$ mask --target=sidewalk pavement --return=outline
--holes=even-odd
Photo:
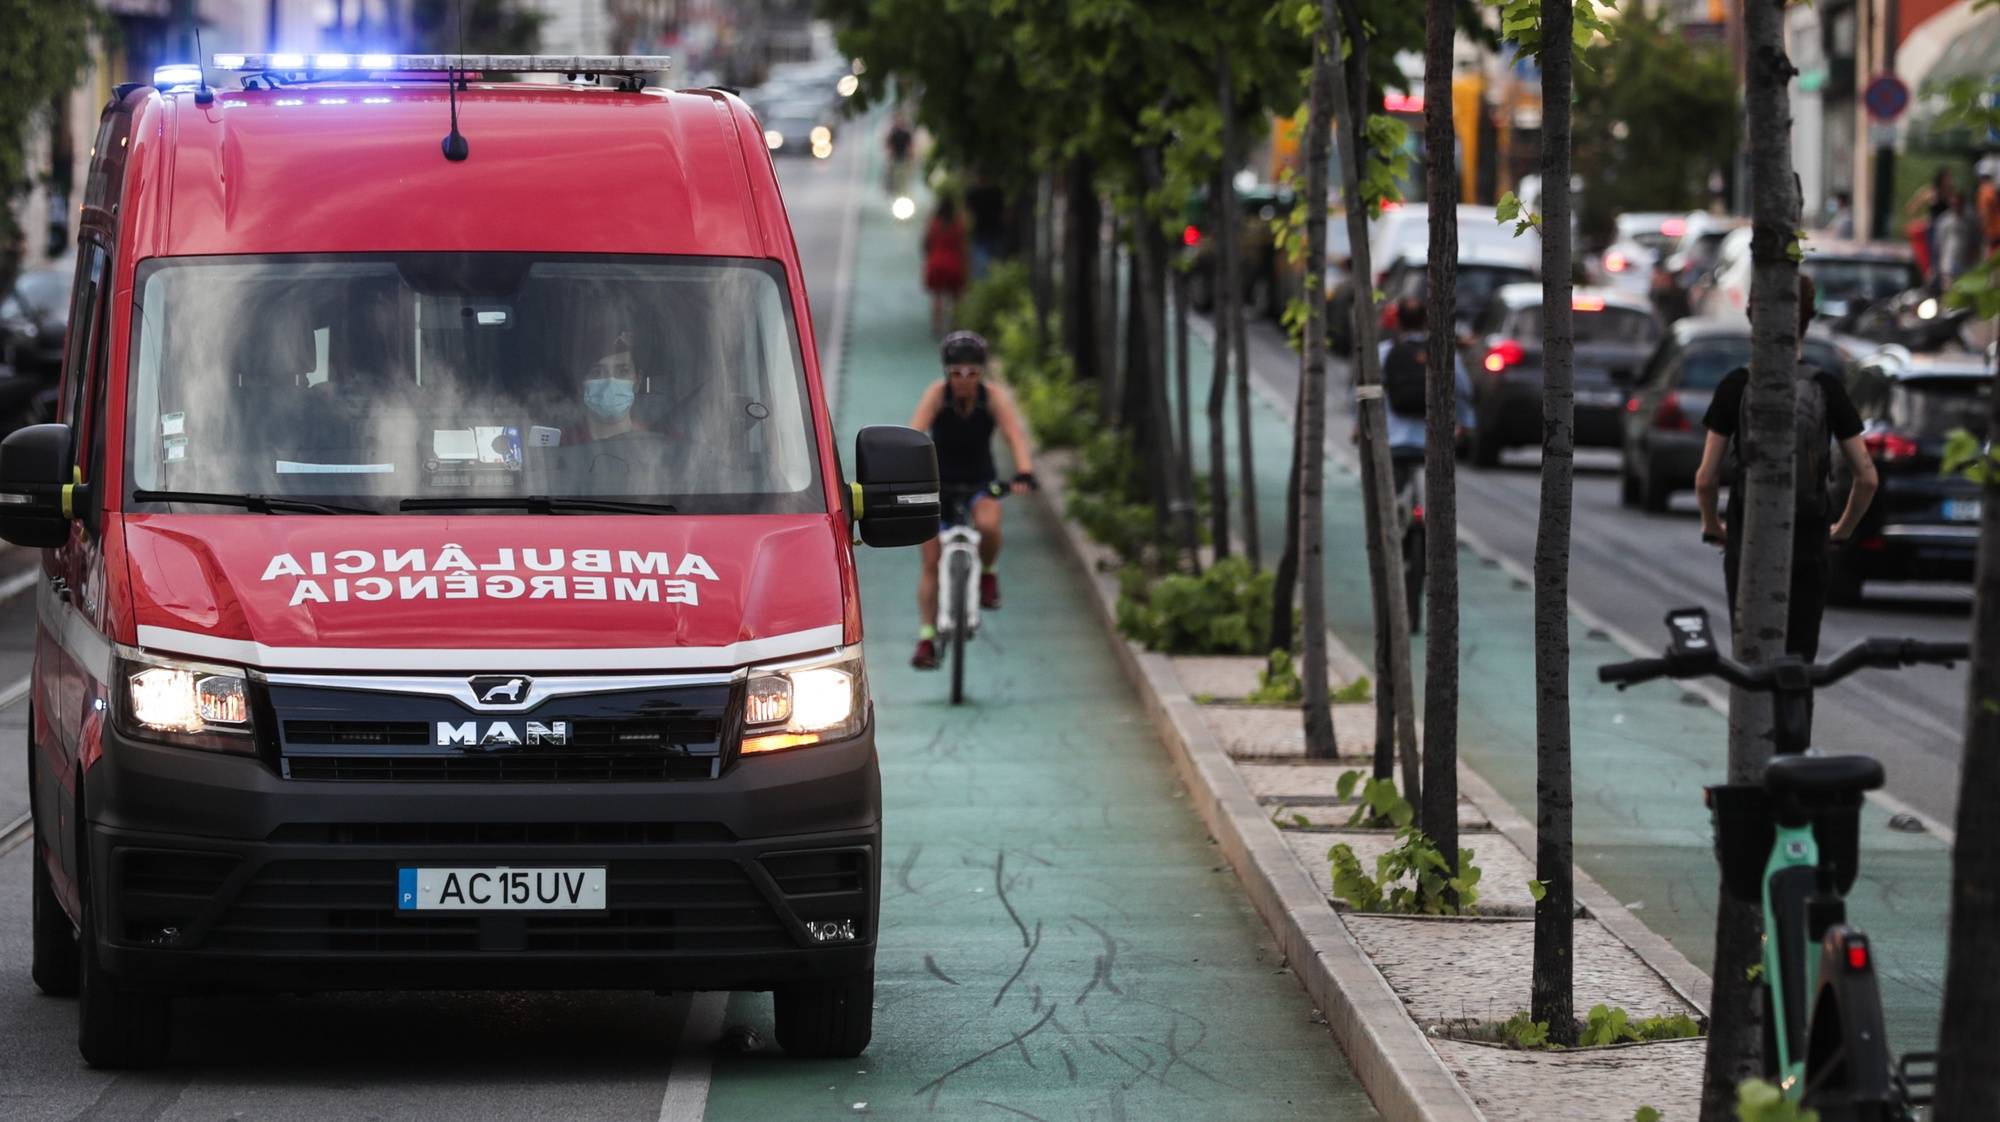
[[[1725,775],[1727,722],[1701,698],[1668,683],[1619,692],[1595,681],[1597,665],[1633,657],[1609,636],[1572,616],[1570,623],[1574,830],[1577,863],[1704,971],[1711,966],[1718,878],[1701,788]],[[1535,820],[1535,696],[1531,583],[1523,568],[1461,545],[1461,755],[1528,821]],[[1949,850],[1937,837],[1889,830],[1888,812],[1871,803],[1863,816],[1863,870],[1849,898],[1849,920],[1867,931],[1878,948],[1889,1043],[1899,1052],[1934,1049],[1941,1006],[1949,906]],[[1327,580],[1330,627],[1355,652],[1373,651],[1361,494],[1343,425],[1329,425],[1335,433],[1325,496]],[[1251,408],[1260,530],[1266,564],[1273,564],[1282,546],[1285,480],[1289,468],[1292,402],[1275,400],[1260,387]],[[1212,351],[1200,331],[1191,340],[1190,397],[1196,409],[1196,462],[1206,468],[1203,404],[1211,381]],[[1344,367],[1330,369],[1329,397],[1340,402],[1347,397]],[[1238,464],[1234,416],[1228,423],[1231,479]],[[1411,653],[1421,687],[1424,654],[1421,633]],[[1639,638],[1665,644],[1665,628]],[[1573,530],[1580,539],[1594,531],[1582,523]]]
[[[726,1021],[758,1033],[759,1047],[717,1060],[706,1116],[721,1122],[845,1116],[1367,1120],[1377,1115],[1194,812],[1085,604],[1089,590],[1060,553],[1056,527],[1036,503],[1014,503],[1006,510],[1005,609],[990,616],[970,652],[967,705],[950,707],[945,676],[911,671],[917,551],[860,551],[860,571],[885,794],[885,844],[874,1044],[858,1061],[805,1062],[777,1057],[770,1042],[769,1000],[757,994],[733,998]],[[836,420],[844,450],[861,424],[903,421],[938,363],[917,278],[917,224],[895,222],[873,190],[865,203]]]

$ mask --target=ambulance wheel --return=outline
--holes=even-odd
[[[101,1069],[146,1068],[162,1062],[167,1052],[172,1001],[170,995],[133,990],[99,961],[95,909],[87,876],[81,888],[82,918],[78,999],[78,1049],[89,1066]]]
[[[78,934],[56,896],[52,877],[40,852],[38,840],[31,839],[32,886],[31,903],[32,953],[31,978],[42,993],[57,997],[70,997],[77,993],[80,967]],[[34,830],[32,810],[36,785],[34,747],[31,740],[29,747],[28,781],[31,807],[30,830]],[[30,714],[30,729],[34,721]]]
[[[789,984],[774,992],[775,1031],[777,1042],[786,1053],[796,1058],[851,1058],[862,1054],[872,1036],[873,971],[856,977]]]

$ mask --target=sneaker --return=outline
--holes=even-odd
[[[981,574],[980,581],[979,603],[982,610],[995,610],[1001,608],[1001,597],[996,573],[986,572]]]
[[[939,659],[936,644],[933,639],[921,639],[917,645],[910,665],[919,670],[936,670],[939,665]]]

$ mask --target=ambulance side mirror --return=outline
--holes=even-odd
[[[927,434],[904,426],[878,425],[863,428],[856,436],[855,480],[850,486],[850,511],[866,544],[877,547],[918,545],[933,538],[938,533],[940,514],[939,476],[934,445]]]
[[[18,429],[0,442],[0,538],[20,546],[47,548],[63,545],[69,539],[69,521],[85,487],[72,483],[70,467],[70,429],[64,424],[40,424]]]

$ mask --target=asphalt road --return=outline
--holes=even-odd
[[[1683,493],[1667,514],[1649,514],[1619,505],[1617,450],[1582,449],[1578,451],[1570,580],[1572,601],[1651,648],[1665,646],[1664,615],[1671,608],[1700,604],[1719,622],[1727,618],[1719,551],[1700,542],[1692,494]],[[1954,821],[1967,693],[1967,669],[1916,667],[1894,672],[1866,670],[1819,697],[1815,721],[1816,742],[1827,751],[1867,752],[1885,761],[1889,793],[1946,826]],[[1910,637],[1930,641],[1965,640],[1969,634],[1971,598],[1967,585],[1872,585],[1861,607],[1828,609],[1820,648],[1824,658],[1857,639],[1873,636]],[[1460,525],[1506,558],[1532,568],[1539,504],[1538,450],[1516,450],[1492,470],[1458,465]],[[1289,400],[1297,391],[1298,361],[1275,324],[1257,320],[1251,333],[1251,365],[1256,378]],[[1352,425],[1347,395],[1337,390],[1329,394],[1329,437],[1347,442]],[[1329,373],[1333,387],[1347,385],[1347,369],[1338,363]]]

